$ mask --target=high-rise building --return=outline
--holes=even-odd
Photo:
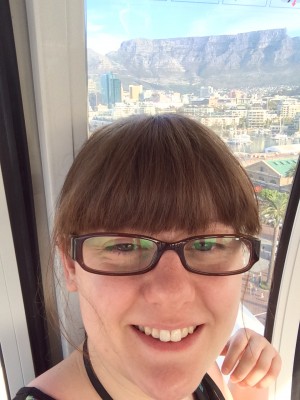
[[[266,121],[266,110],[262,108],[258,107],[253,107],[252,109],[248,110],[247,117],[248,128],[249,127],[263,127]]]
[[[116,104],[117,103],[122,101],[122,90],[120,78],[119,80],[114,73],[108,72],[110,73],[103,74],[101,77],[101,103],[109,106],[110,107]]]
[[[214,91],[212,86],[203,86],[201,87],[200,88],[200,92],[199,94],[201,98],[208,98],[212,95]]]

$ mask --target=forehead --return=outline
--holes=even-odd
[[[124,233],[136,234],[144,236],[149,236],[156,239],[166,242],[174,242],[182,240],[188,237],[193,236],[211,234],[234,234],[235,232],[234,228],[230,226],[217,222],[211,224],[207,227],[203,229],[200,228],[196,231],[190,232],[183,230],[176,230],[176,229],[157,232],[153,231],[154,232],[147,232],[138,230],[134,230],[130,229],[122,230],[119,233],[123,234]]]

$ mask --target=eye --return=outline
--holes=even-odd
[[[192,248],[199,251],[208,251],[215,247],[216,245],[216,240],[214,239],[203,239],[199,240],[196,240],[193,244]]]
[[[107,251],[111,251],[111,252],[115,251],[122,252],[130,252],[134,251],[138,249],[138,246],[134,244],[130,243],[119,243],[114,245],[106,246],[105,249]]]

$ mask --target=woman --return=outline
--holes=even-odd
[[[234,326],[241,294],[242,274],[258,260],[259,240],[252,236],[258,233],[260,226],[256,200],[252,185],[241,166],[221,140],[211,131],[194,121],[180,115],[168,114],[155,116],[136,116],[121,120],[102,128],[89,139],[75,160],[68,174],[58,202],[54,233],[54,239],[61,254],[67,289],[71,292],[78,292],[86,339],[82,349],[76,350],[65,360],[30,383],[29,387],[21,390],[18,399],[25,399],[30,394],[37,399],[73,400],[140,399],[170,400],[205,399],[230,399],[232,396],[215,362],[220,353],[226,355],[222,373],[232,373],[230,385],[235,399],[252,399],[267,398],[267,391],[250,386],[266,387],[276,378],[280,367],[280,357],[265,339],[251,331],[240,331],[227,343]]]

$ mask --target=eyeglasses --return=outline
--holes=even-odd
[[[86,235],[71,236],[71,258],[76,261],[87,272],[103,275],[121,276],[143,274],[155,268],[163,253],[168,250],[176,251],[184,268],[193,273],[211,276],[223,276],[240,274],[249,270],[259,260],[260,246],[260,239],[251,236],[222,234],[194,236],[172,243],[160,241],[150,237],[133,234],[103,233],[94,233]]]

